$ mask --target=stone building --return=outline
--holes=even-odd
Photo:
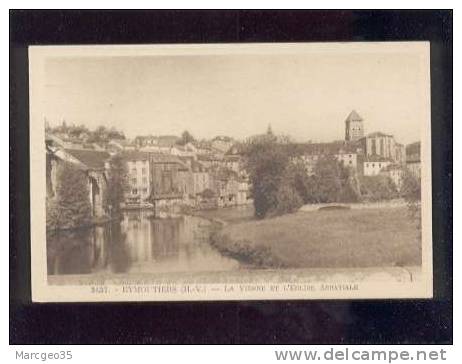
[[[421,175],[421,157],[420,142],[416,142],[406,146],[406,166],[410,173],[416,178],[420,179]]]
[[[126,151],[121,155],[126,163],[128,176],[128,188],[125,194],[125,199],[128,204],[138,204],[147,202],[151,194],[152,187],[151,186],[151,170],[149,160],[149,154],[145,152],[135,151]]]
[[[374,176],[379,175],[382,170],[387,167],[393,163],[390,159],[388,159],[378,156],[371,156],[364,161],[363,168],[363,175],[366,176]]]
[[[378,156],[382,158],[388,159],[393,161],[396,163],[405,163],[405,159],[404,146],[401,144],[396,142],[393,135],[387,134],[380,132],[374,132],[358,140],[361,146],[364,151],[366,158]]]
[[[179,176],[181,188],[186,202],[191,204],[195,204],[198,195],[202,193],[204,190],[212,188],[212,183],[210,174],[208,170],[205,165],[191,157],[182,157],[181,160],[187,168],[181,168],[179,171]]]
[[[47,197],[52,198],[56,197],[59,170],[64,162],[72,164],[81,170],[86,176],[88,183],[88,197],[91,207],[91,211],[92,217],[99,218],[108,214],[108,206],[106,205],[107,181],[107,176],[108,162],[110,157],[109,153],[102,151],[79,149],[69,149],[54,145],[52,139],[46,139],[46,187]]]
[[[180,139],[178,136],[170,135],[165,135],[155,136],[150,135],[146,136],[137,136],[134,141],[134,143],[138,148],[145,147],[156,147],[169,148],[175,146]]]
[[[185,168],[185,166],[179,158],[173,155],[149,153],[149,160],[151,167],[152,191],[152,197],[155,199],[161,199],[168,196],[177,196],[181,198],[182,195],[179,177],[179,170]]]
[[[345,141],[355,141],[362,138],[364,135],[364,131],[363,120],[355,110],[352,110],[345,121]]]
[[[108,213],[105,201],[107,190],[107,176],[106,174],[109,167],[108,161],[109,163],[110,155],[106,151],[101,151],[78,149],[67,149],[63,151],[73,159],[86,171],[88,177],[89,189],[89,197],[92,209],[92,216],[97,217],[102,217]]]
[[[314,143],[300,144],[296,146],[299,159],[304,162],[307,172],[310,175],[314,174],[314,169],[318,161],[321,156],[333,156],[346,167],[356,171],[359,166],[359,160],[358,156],[363,152],[355,143],[340,141],[336,142],[326,143]]]
[[[405,171],[403,165],[399,164],[391,164],[382,169],[381,173],[379,174],[384,175],[390,178],[396,187],[398,191],[400,191],[402,187],[404,176]]]

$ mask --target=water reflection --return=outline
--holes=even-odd
[[[122,222],[109,224],[88,229],[56,233],[47,237],[48,274],[81,274],[137,272],[141,273],[154,272],[221,271],[239,269],[238,262],[222,256],[208,244],[208,237],[212,228],[210,221],[198,217],[188,216],[181,216],[172,218],[152,219],[147,211],[130,211],[125,214]]]

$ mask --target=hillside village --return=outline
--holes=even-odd
[[[47,199],[56,198],[59,170],[64,163],[69,163],[80,169],[88,180],[88,197],[93,218],[101,218],[110,214],[107,196],[108,171],[113,157],[118,155],[124,163],[127,181],[122,208],[127,209],[152,208],[156,211],[179,211],[183,208],[200,209],[211,209],[252,204],[252,187],[245,166],[245,157],[242,146],[243,142],[227,136],[218,136],[210,140],[196,140],[186,132],[181,136],[165,135],[142,135],[130,140],[121,133],[113,129],[98,128],[94,133],[83,127],[68,127],[64,124],[54,128],[47,127],[45,132]],[[306,174],[312,174],[318,160],[325,155],[333,157],[357,176],[385,176],[390,178],[398,191],[401,187],[404,173],[408,172],[420,179],[420,141],[404,147],[394,136],[384,132],[366,133],[367,122],[354,110],[344,120],[345,136],[344,140],[322,143],[293,143],[297,148],[298,158],[306,165]]]

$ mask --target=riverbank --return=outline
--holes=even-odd
[[[253,205],[244,205],[240,206],[230,207],[216,209],[206,210],[195,210],[191,212],[192,215],[197,216],[213,221],[221,223],[223,225],[238,223],[255,220],[254,215],[254,209]]]
[[[417,238],[418,234],[415,221],[410,218],[405,207],[388,207],[377,208],[343,210],[300,211],[296,213],[263,220],[251,220],[229,224],[211,235],[211,244],[223,254],[258,268],[354,268],[396,266],[417,266],[421,264],[421,243]]]

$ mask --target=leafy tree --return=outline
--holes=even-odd
[[[125,135],[124,133],[117,130],[113,127],[107,132],[107,140],[112,139],[125,139]]]
[[[317,162],[314,169],[318,190],[318,198],[319,202],[338,202],[341,200],[342,188],[341,172],[338,160],[333,156],[321,156]]]
[[[419,178],[417,178],[410,173],[406,171],[403,176],[402,186],[401,190],[401,194],[407,202],[414,203],[419,203],[421,199],[421,182]]]
[[[110,167],[107,174],[107,186],[106,201],[109,208],[113,217],[117,217],[120,216],[121,212],[120,208],[121,204],[124,200],[124,194],[128,186],[128,173],[126,169],[126,165],[122,157],[116,154],[111,159],[109,162]]]
[[[195,142],[196,141],[192,134],[189,131],[185,130],[182,134],[180,139],[177,142],[178,145],[185,145],[191,142]]]
[[[421,183],[420,178],[417,178],[410,173],[411,172],[406,171],[403,177],[403,181],[401,189],[401,196],[405,199],[410,215],[416,222],[416,226],[418,230],[418,238],[420,242],[421,236]]]
[[[294,185],[288,181],[283,181],[279,187],[276,196],[276,206],[274,209],[275,214],[280,215],[280,214],[291,213],[295,212],[303,205],[303,201]]]
[[[395,185],[391,179],[387,176],[379,175],[374,176],[363,176],[360,181],[361,187],[360,187],[363,198],[367,200],[374,201],[389,200],[398,197],[398,192]]]
[[[91,222],[91,206],[89,198],[89,191],[86,173],[77,167],[69,163],[64,163],[59,167],[57,179],[57,187],[56,200],[49,203],[49,209],[50,215],[46,217],[50,219],[50,228],[59,229],[66,229],[75,228],[87,225]]]
[[[313,168],[313,174],[309,175],[308,171],[303,162],[297,160],[294,164],[295,171],[294,178],[294,185],[305,203],[353,202],[357,202],[360,197],[358,183],[355,173],[338,161],[335,156],[330,156],[326,155],[319,158]]]
[[[288,175],[291,155],[289,149],[283,146],[273,134],[265,134],[249,139],[243,149],[246,157],[246,167],[252,187],[252,194],[254,202],[255,214],[256,218],[263,218],[270,214],[281,213],[285,210],[292,210],[290,207],[281,205],[284,196],[292,194],[294,189],[292,183],[292,178]],[[291,186],[282,187],[284,181]],[[294,202],[298,200],[295,198],[290,200]]]

